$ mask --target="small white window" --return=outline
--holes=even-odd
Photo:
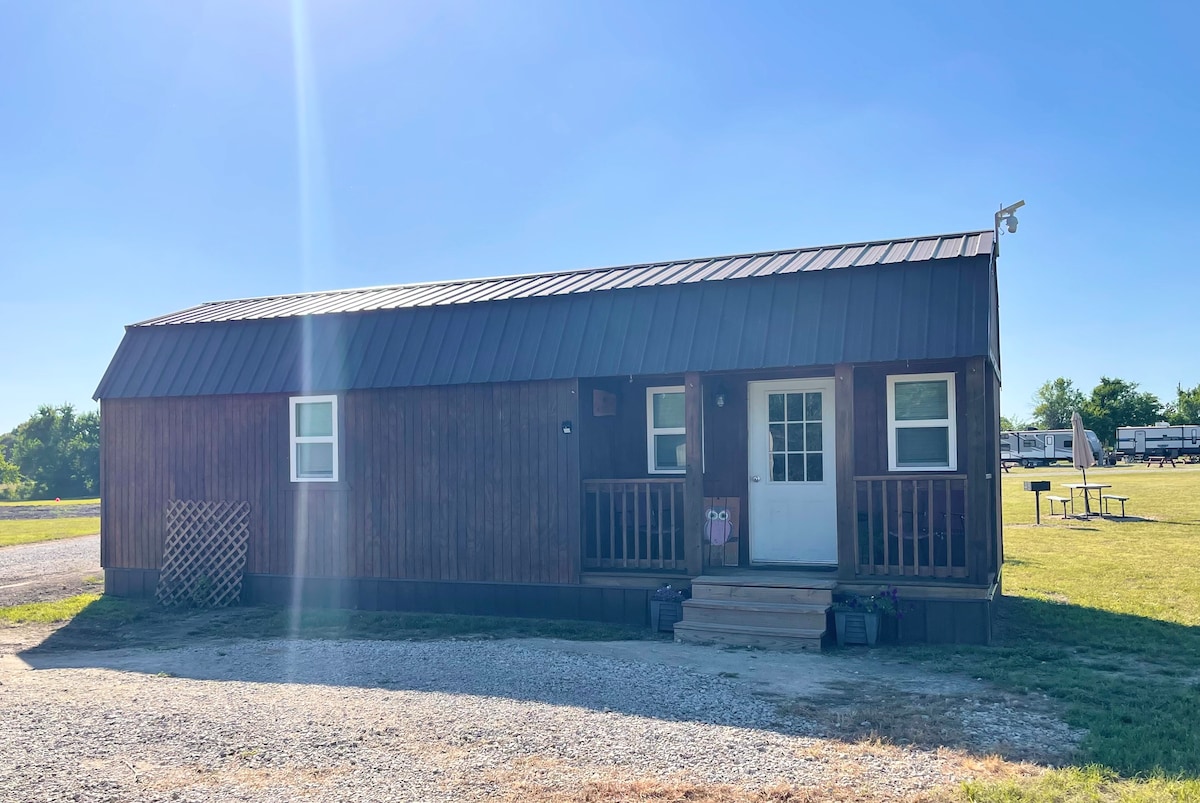
[[[685,474],[686,469],[685,391],[683,386],[651,387],[647,389],[647,425],[648,471],[652,474]]]
[[[307,396],[290,398],[290,458],[292,482],[337,482],[339,477],[338,454],[338,416],[336,396]]]
[[[955,382],[953,373],[894,375],[887,377],[887,405],[889,452],[889,471],[954,471],[957,467]]]

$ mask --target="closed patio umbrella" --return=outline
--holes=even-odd
[[[1096,461],[1080,415],[1077,411],[1072,414],[1072,454],[1073,466],[1083,471],[1083,484],[1087,483],[1086,468],[1096,465]],[[1090,508],[1087,489],[1084,488],[1085,510],[1090,517]]]

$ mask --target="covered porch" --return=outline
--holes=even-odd
[[[998,440],[995,431],[998,380],[986,358],[918,363],[841,364],[824,368],[614,378],[580,381],[581,573],[582,583],[652,587],[665,583],[702,589],[738,583],[750,588],[783,575],[797,589],[813,578],[828,596],[894,585],[920,609],[930,602],[989,601],[999,578]],[[897,470],[889,460],[888,380],[909,375],[950,377],[953,470]]]

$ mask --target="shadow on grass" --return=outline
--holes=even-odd
[[[906,658],[971,674],[1013,691],[1043,694],[1062,705],[1067,723],[1088,730],[1078,755],[1082,763],[1096,763],[1128,776],[1160,772],[1200,779],[1200,642],[1200,627],[1021,597],[1000,598],[994,644],[989,647],[908,647],[902,651]]]

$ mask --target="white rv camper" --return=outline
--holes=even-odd
[[[1003,461],[1019,461],[1022,466],[1029,468],[1050,465],[1058,461],[1072,461],[1073,435],[1072,430],[1042,430],[1008,431],[1000,432],[1000,456]],[[1103,445],[1093,431],[1086,430],[1087,438],[1098,465],[1104,461]]]
[[[1174,426],[1162,423],[1153,426],[1131,427],[1117,427],[1117,451],[1127,459],[1142,459],[1153,456],[1160,456],[1172,458],[1189,455],[1200,455],[1200,425],[1182,425]]]

